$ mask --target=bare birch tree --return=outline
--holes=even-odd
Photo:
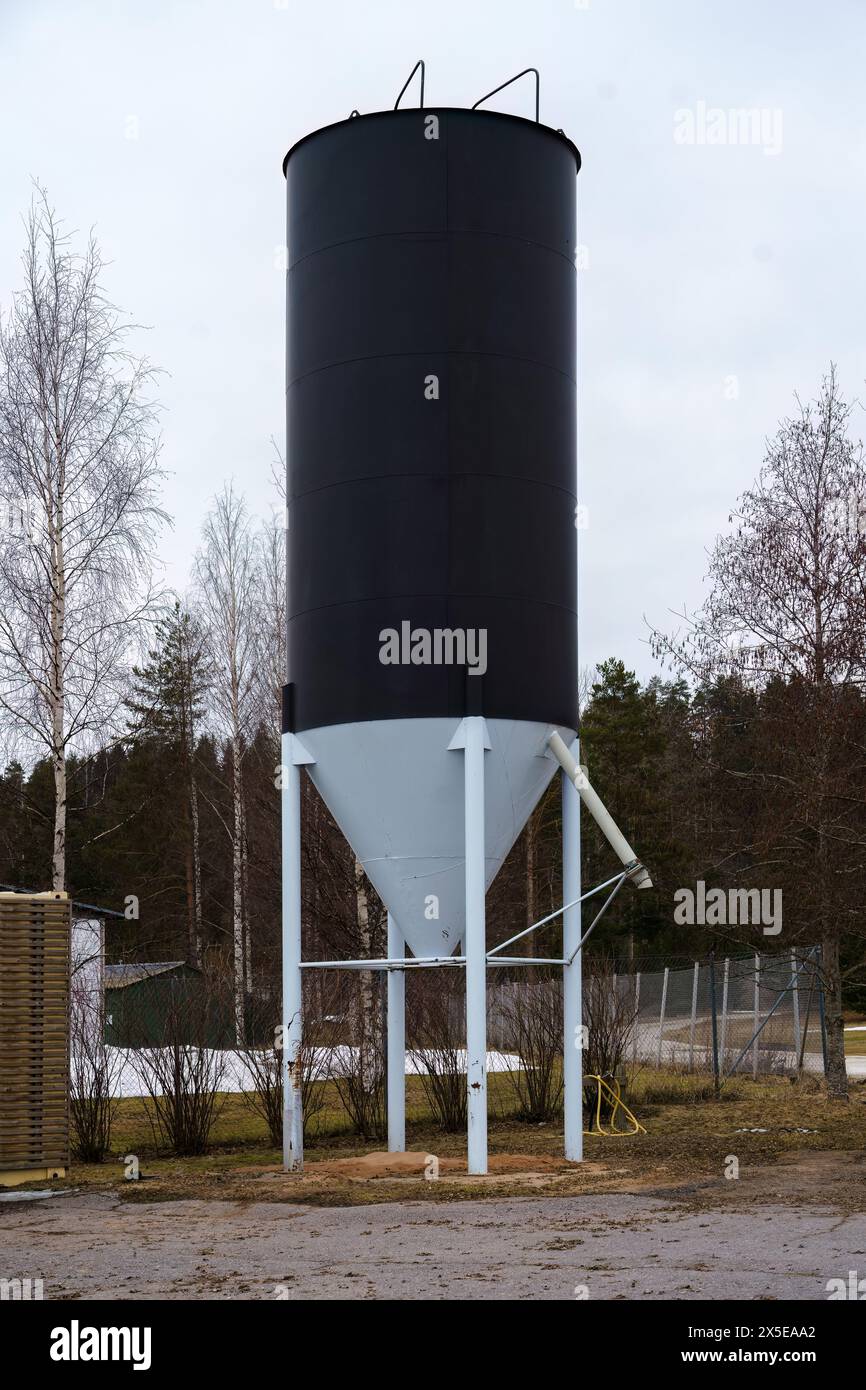
[[[286,562],[285,531],[281,519],[276,515],[262,524],[257,537],[260,576],[258,609],[256,621],[259,649],[257,674],[259,717],[279,750],[282,716],[282,691],[286,678]]]
[[[198,779],[196,763],[197,732],[196,671],[199,660],[205,655],[202,634],[189,617],[181,636],[181,655],[183,682],[184,765],[187,784],[190,827],[190,843],[192,864],[194,928],[190,945],[195,948],[191,963],[200,965],[203,945],[203,912],[201,846]]]
[[[866,684],[866,478],[861,445],[848,436],[851,408],[842,397],[832,366],[814,402],[802,404],[768,444],[763,468],[755,485],[742,496],[731,518],[735,531],[718,539],[710,556],[709,593],[698,614],[680,614],[686,627],[675,635],[654,632],[654,650],[705,683],[728,674],[763,690],[779,679],[801,694],[802,716],[787,734],[789,769],[785,776],[773,774],[778,843],[787,846],[789,873],[801,899],[808,901],[821,946],[826,1005],[828,1093],[838,1098],[847,1098],[840,959],[840,916],[836,906],[840,883],[863,873],[863,863],[850,863],[850,850],[862,861],[863,841],[853,814],[861,815],[865,799],[852,796],[846,769],[863,761],[846,708],[845,690]],[[746,776],[768,780],[767,770],[758,768]]]
[[[358,1018],[359,1074],[364,1091],[372,1091],[376,1086],[378,1062],[381,1055],[381,1023],[374,975],[372,971],[362,970],[358,976]],[[361,862],[354,857],[354,870],[359,958],[369,958],[372,954],[373,932],[367,879]]]
[[[92,236],[83,252],[74,251],[43,190],[38,188],[25,223],[24,285],[0,323],[0,493],[6,520],[0,539],[0,705],[37,754],[51,759],[54,781],[54,817],[51,880],[53,890],[65,889],[66,875],[67,755],[97,731],[103,743],[120,713],[131,654],[155,602],[149,583],[155,536],[166,517],[156,503],[160,471],[155,405],[149,395],[155,373],[146,360],[135,357],[125,346],[131,328],[104,296],[100,283],[104,263]]]
[[[231,757],[232,822],[228,828],[232,850],[232,913],[235,1017],[238,1042],[245,1037],[244,1005],[251,974],[251,956],[246,905],[246,825],[243,780],[243,762],[252,729],[258,674],[258,624],[260,565],[258,549],[243,498],[228,484],[215,500],[203,528],[203,544],[195,559],[195,576],[200,612],[211,648],[211,699],[216,720],[228,740]]]

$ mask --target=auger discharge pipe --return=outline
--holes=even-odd
[[[558,732],[554,730],[548,737],[548,746],[579,794],[582,802],[617,855],[635,886],[641,889],[652,887],[652,881],[648,871],[638,859],[633,849],[620,830],[589,781],[584,770],[580,768]]]

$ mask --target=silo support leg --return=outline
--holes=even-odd
[[[301,1171],[303,1167],[303,1126],[301,1068],[302,1016],[301,963],[301,818],[300,773],[294,735],[285,732],[282,737],[282,765],[281,769],[282,803],[282,1013],[281,1028],[283,1100],[283,1166],[285,1171]]]
[[[405,1152],[405,970],[391,968],[387,973],[387,1102],[388,1152]],[[393,916],[389,912],[387,922],[388,942],[387,953],[389,959],[402,959],[405,955],[405,941]]]
[[[563,967],[563,1022],[564,1151],[566,1159],[577,1162],[583,1160],[582,1073],[583,1068],[582,973],[582,953],[578,948],[581,936],[581,909],[578,900],[581,894],[580,837],[580,795],[564,770],[561,775],[562,793],[562,809],[563,901],[574,904],[563,913],[563,958],[572,962]],[[571,749],[576,761],[580,755],[576,739]]]
[[[489,744],[484,718],[468,716],[464,721],[465,829],[465,884],[466,906],[465,946],[466,962],[466,1018],[468,1117],[468,1170],[470,1174],[486,1174],[488,1169],[487,1148],[487,1093],[485,876],[484,751]]]

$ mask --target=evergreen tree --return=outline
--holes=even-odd
[[[138,739],[157,743],[173,760],[184,843],[188,928],[189,963],[200,964],[203,926],[199,798],[196,759],[197,732],[203,713],[203,701],[209,679],[204,639],[196,619],[176,600],[172,611],[159,620],[156,629],[156,642],[144,666],[134,668],[135,696],[127,702],[132,716],[130,729]]]

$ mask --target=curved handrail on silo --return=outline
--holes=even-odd
[[[402,88],[395,104],[394,110],[398,109],[403,95],[411,82],[413,77],[420,67],[421,71],[421,86],[419,107],[423,108],[424,102],[425,66],[424,60],[418,60],[412,70]]]
[[[534,68],[527,68],[497,87],[474,103],[471,109],[475,109],[488,99],[527,74],[534,74],[536,81],[535,120],[539,124],[540,98],[540,75],[538,70]]]

